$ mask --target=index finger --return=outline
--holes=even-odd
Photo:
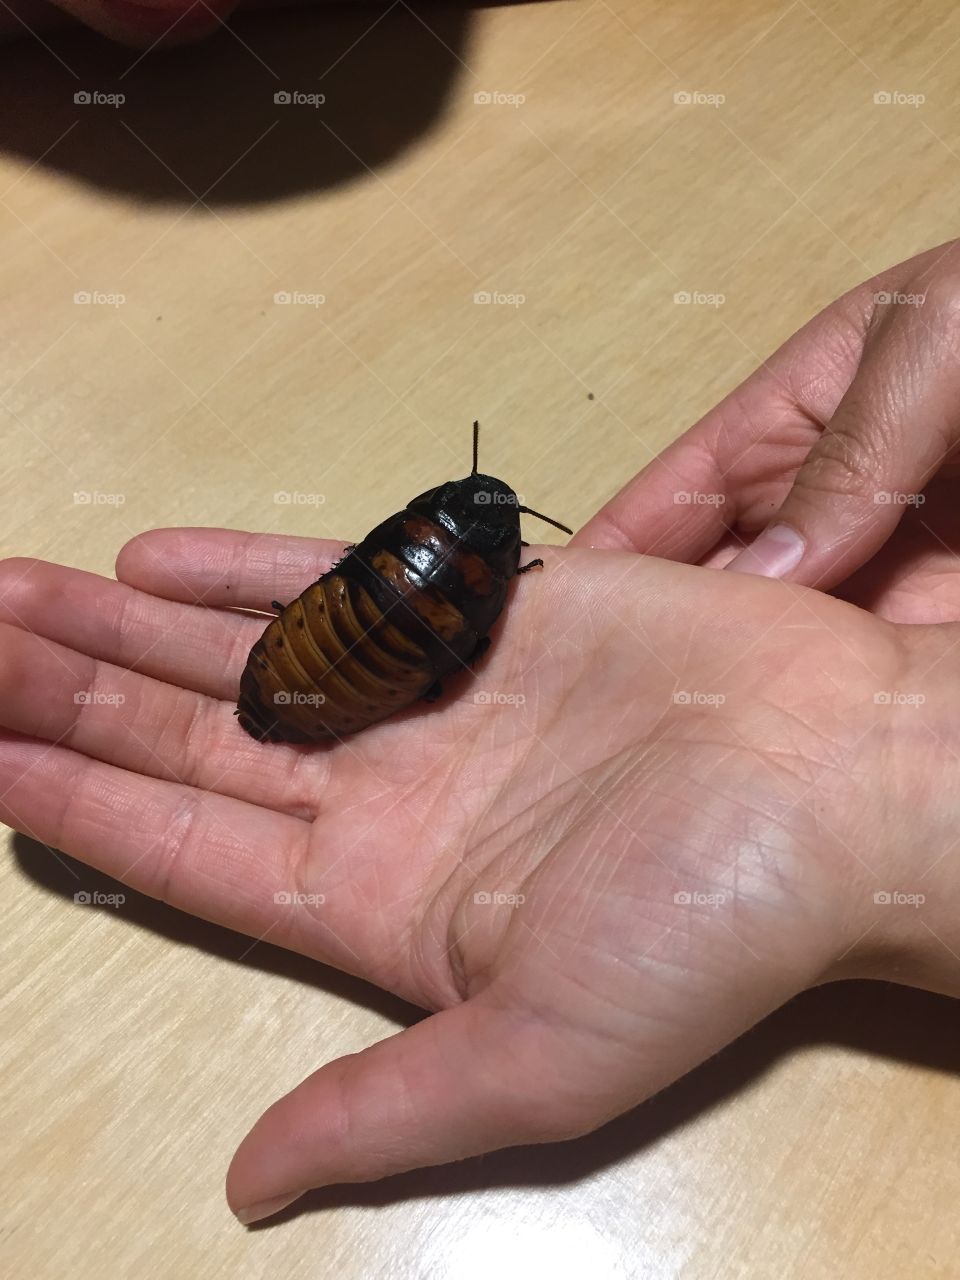
[[[153,529],[137,536],[123,546],[116,559],[117,580],[161,598],[185,603],[270,611],[274,600],[286,605],[326,571],[342,556],[345,544],[335,541],[224,529],[183,527]]]

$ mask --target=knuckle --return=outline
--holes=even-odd
[[[856,497],[873,487],[885,468],[885,459],[891,447],[888,432],[879,424],[870,434],[865,435],[841,423],[829,425],[796,477],[798,488],[841,497]],[[847,403],[845,407],[854,420],[862,420],[856,405]]]
[[[202,847],[201,801],[198,793],[184,792],[177,807],[168,817],[163,834],[159,837],[152,863],[151,883],[145,892],[161,901],[176,906],[182,904],[186,896],[181,891],[192,850]]]

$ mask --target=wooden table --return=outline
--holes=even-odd
[[[393,5],[251,15],[205,46],[148,59],[74,32],[4,48],[0,175],[3,455],[2,548],[110,573],[118,546],[143,527],[187,523],[352,538],[427,485],[467,470],[470,420],[483,422],[482,463],[550,512],[581,523],[644,461],[697,418],[815,310],[867,274],[955,234],[960,180],[960,10],[937,3],[626,4],[625,0],[412,10]],[[129,894],[122,909],[77,907],[74,892],[116,887],[77,864],[13,836],[3,866],[3,1274],[12,1277],[444,1277],[898,1278],[960,1276],[956,1006],[915,992],[855,985],[809,994],[669,1092],[593,1138],[314,1196],[308,1213],[247,1233],[230,1217],[220,1187],[233,1147],[263,1107],[325,1060],[361,1048],[411,1017],[411,1011],[362,984]],[[874,102],[875,93],[925,96],[923,104]],[[723,296],[722,305],[675,302],[680,293]],[[326,95],[326,103],[274,102],[276,94]],[[277,502],[274,495],[308,492],[324,500]]]

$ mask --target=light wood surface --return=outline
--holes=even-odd
[[[251,15],[208,46],[148,60],[77,33],[4,48],[0,153],[2,549],[110,573],[118,546],[143,527],[186,523],[354,538],[423,488],[467,469],[470,420],[484,423],[483,464],[542,507],[576,525],[811,314],[867,274],[955,234],[960,180],[960,9],[945,2],[652,4],[602,0],[411,12],[402,1],[388,10],[358,7]],[[899,989],[849,986],[810,994],[640,1112],[586,1140],[313,1196],[310,1211],[250,1233],[237,1226],[224,1203],[221,1180],[236,1143],[263,1107],[323,1062],[383,1037],[414,1012],[354,981],[129,894],[121,908],[75,906],[73,893],[117,886],[18,837],[3,862],[3,1272],[8,1277],[440,1277],[863,1278],[960,1276],[956,1006]],[[326,93],[324,108],[274,104],[274,92]],[[76,91],[126,94],[122,107],[74,104]],[[723,306],[675,304],[678,291],[725,295]],[[919,107],[873,102],[881,91],[926,96]],[[282,291],[325,296],[318,306],[274,302]],[[123,304],[74,303],[77,292],[124,295]],[[522,304],[474,302],[477,291],[524,296]],[[675,94],[725,95],[721,105],[676,103]],[[522,104],[474,102],[475,92],[526,96]],[[322,495],[278,504],[276,493]]]

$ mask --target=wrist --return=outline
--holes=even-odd
[[[883,747],[868,766],[873,774],[875,818],[870,827],[879,837],[846,878],[848,943],[823,979],[874,978],[960,995],[960,771],[960,678],[952,678],[956,637],[953,627],[917,626],[896,628],[901,657],[896,688],[875,690],[875,713]]]

